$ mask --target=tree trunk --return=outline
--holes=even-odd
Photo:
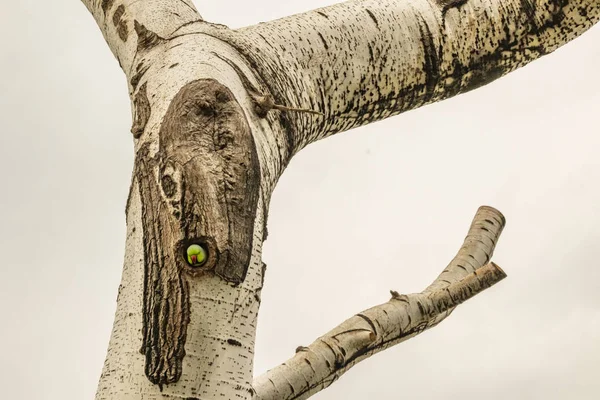
[[[133,133],[136,156],[128,205],[126,254],[113,331],[96,399],[292,399],[306,398],[324,388],[359,361],[438,324],[460,303],[506,276],[489,258],[505,222],[500,212],[487,207],[480,208],[460,254],[423,293],[407,295],[393,294],[391,301],[356,315],[296,354],[292,360],[253,381],[252,365],[256,324],[265,269],[261,257],[269,201],[276,182],[294,154],[313,141],[477,88],[551,51],[579,35],[596,22],[600,13],[598,0],[561,1],[420,0],[352,1],[236,31],[204,21],[189,0],[82,0],[93,15],[126,76],[133,109]],[[204,250],[202,263],[190,258],[191,245]]]

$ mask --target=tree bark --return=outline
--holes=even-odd
[[[352,1],[271,22],[236,30],[204,21],[189,0],[84,0],[127,78],[133,113],[132,131],[136,156],[127,211],[126,254],[112,335],[96,398],[100,400],[256,398],[305,398],[322,389],[357,362],[440,322],[460,303],[505,276],[489,259],[504,222],[497,211],[484,207],[475,219],[473,239],[434,283],[422,293],[406,296],[394,295],[390,302],[359,314],[297,354],[290,364],[278,367],[253,383],[252,366],[256,323],[265,268],[261,258],[269,200],[276,183],[292,156],[307,144],[330,135],[476,88],[552,51],[585,31],[599,19],[599,1],[527,0],[496,1],[478,0]],[[203,264],[191,264],[185,250],[195,244],[207,251]],[[327,347],[317,360],[310,357]],[[309,363],[314,373],[306,374]]]
[[[492,207],[479,207],[464,242],[456,256],[433,283],[421,293],[403,295],[391,290],[392,298],[388,302],[358,313],[321,337],[307,347],[299,347],[294,357],[254,380],[256,398],[262,400],[294,400],[305,399],[326,388],[357,363],[379,352],[413,337],[439,324],[460,304],[503,279],[507,276],[502,269],[490,261],[496,244],[505,224],[503,215]]]

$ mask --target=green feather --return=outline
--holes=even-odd
[[[207,256],[206,250],[201,246],[197,244],[191,244],[187,249],[187,257],[188,263],[192,266],[199,266],[203,264],[206,260]],[[192,259],[192,258],[195,254],[196,258],[195,264]]]

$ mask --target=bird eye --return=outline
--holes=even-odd
[[[186,251],[188,264],[193,267],[198,267],[205,263],[207,259],[207,252],[205,248],[198,244],[193,244],[188,247]]]

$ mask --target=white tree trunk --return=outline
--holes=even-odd
[[[328,385],[357,362],[441,322],[456,305],[505,277],[503,271],[488,261],[504,222],[500,213],[488,207],[479,210],[464,248],[439,278],[421,294],[395,295],[388,303],[360,313],[298,353],[293,359],[253,382],[252,367],[256,323],[264,274],[261,252],[270,197],[276,183],[292,156],[306,145],[321,138],[476,88],[552,51],[585,31],[599,19],[599,0],[508,0],[392,0],[354,1],[238,30],[204,21],[189,0],[82,0],[91,12],[126,76],[132,104],[136,158],[127,213],[128,230],[125,261],[111,340],[97,395],[97,400],[184,399],[305,399]],[[198,269],[187,264],[183,253],[186,246],[199,241],[208,248],[208,261]]]

